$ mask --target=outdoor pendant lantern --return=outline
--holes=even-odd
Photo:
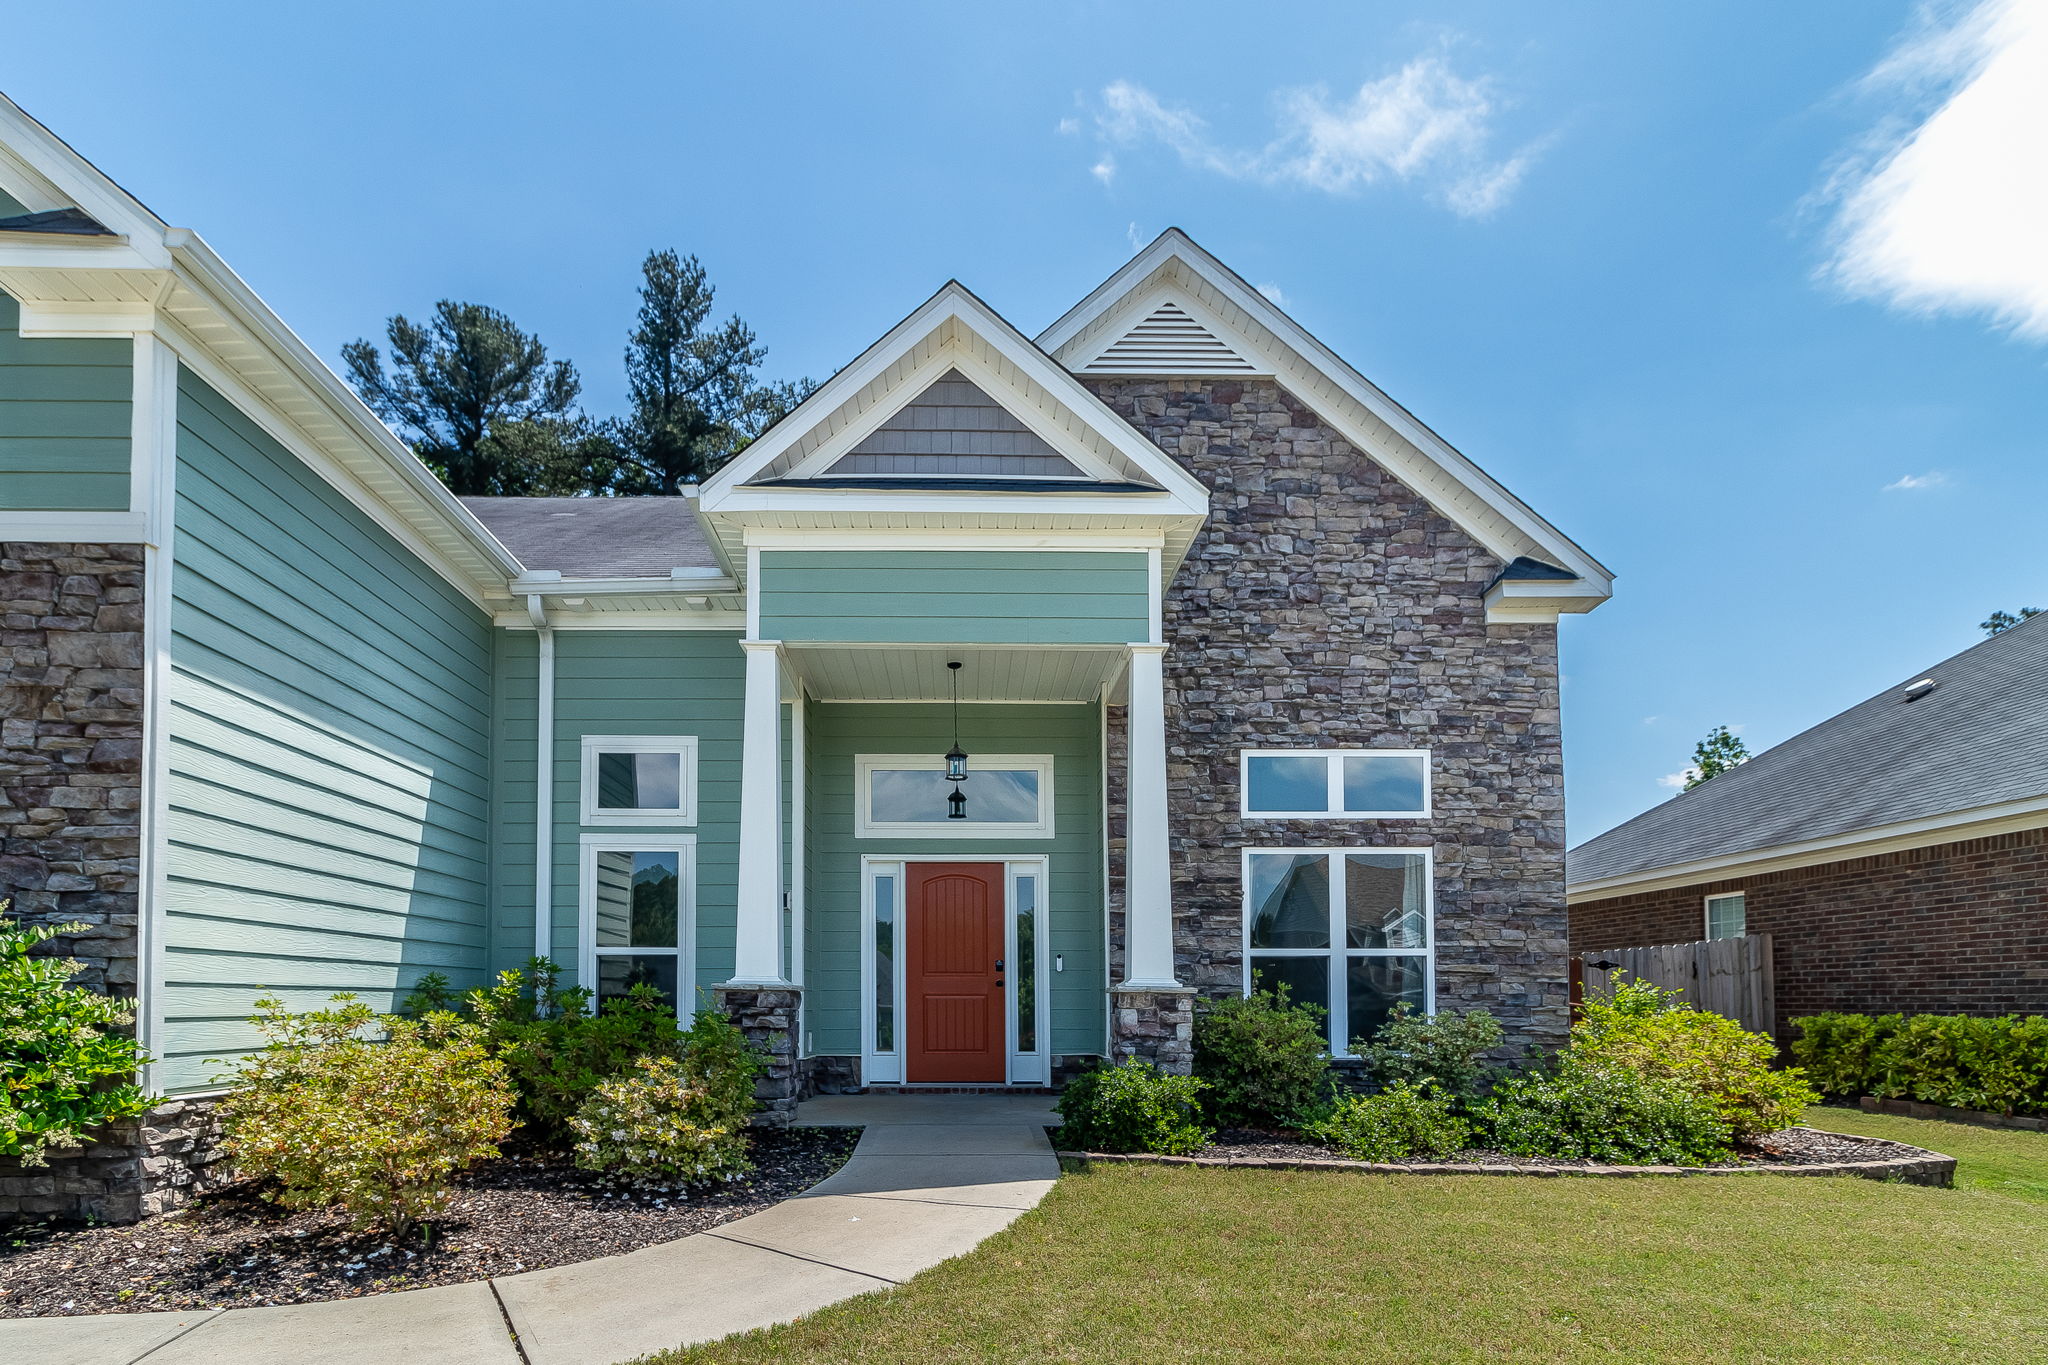
[[[959,691],[958,687],[959,671],[963,666],[959,661],[947,664],[952,677],[953,703],[953,743],[946,755],[946,779],[954,783],[955,787],[947,799],[949,819],[966,819],[966,799],[959,785],[968,779],[967,764],[968,756],[959,743],[958,728]]]

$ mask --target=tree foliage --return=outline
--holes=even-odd
[[[1978,626],[1989,636],[1994,636],[2022,623],[2026,620],[2043,613],[2044,609],[2037,607],[2021,607],[2016,615],[2002,610],[1995,610]]]
[[[379,348],[364,338],[342,348],[350,380],[373,410],[409,440],[419,457],[458,495],[517,496],[574,491],[572,469],[578,460],[601,455],[605,446],[576,406],[582,384],[571,362],[551,359],[539,338],[522,330],[504,313],[482,305],[441,300],[424,326],[398,314],[386,326],[392,366],[387,374]]]
[[[1722,724],[1714,728],[1695,748],[1692,767],[1687,772],[1684,790],[1689,790],[1748,761],[1751,756],[1744,742]]]

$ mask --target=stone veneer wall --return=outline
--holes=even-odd
[[[1772,934],[1778,1037],[1789,1042],[1792,1018],[1828,1011],[1876,1013],[2048,1014],[2048,827],[1639,894],[1580,902],[1571,908],[1571,944],[1575,952],[1697,940],[1703,936],[1706,895],[1743,892],[1748,932]]]
[[[11,542],[0,546],[0,899],[12,900],[12,914],[34,923],[81,922],[88,927],[47,946],[83,964],[74,983],[132,998],[137,988],[144,687],[143,620],[144,551],[137,545]],[[88,1147],[51,1153],[48,1166],[26,1168],[0,1158],[0,1216],[47,1216],[127,1221],[183,1203],[188,1190],[206,1184],[213,1132],[209,1102],[177,1100],[134,1122],[111,1125]]]
[[[1562,759],[1555,627],[1543,624],[1486,625],[1482,593],[1502,563],[1271,381],[1083,379],[1098,395],[1211,489],[1211,515],[1164,604],[1167,731],[1177,966],[1182,981],[1211,996],[1239,992],[1243,973],[1240,849],[1263,846],[1430,846],[1435,850],[1436,998],[1441,1009],[1491,1009],[1508,1031],[1504,1055],[1561,1044],[1568,1027]],[[1426,821],[1246,821],[1238,815],[1239,752],[1246,747],[1423,747],[1433,751],[1434,817]],[[1111,713],[1112,984],[1122,976],[1123,716]]]

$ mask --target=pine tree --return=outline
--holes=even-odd
[[[2021,607],[2017,615],[2001,610],[1994,610],[1979,626],[1989,636],[1994,636],[2022,623],[2023,621],[2043,613],[2044,609],[2036,607]]]
[[[1726,725],[1714,728],[1695,748],[1692,767],[1688,769],[1684,789],[1688,791],[1721,774],[1748,761],[1751,756],[1742,740],[1730,732]]]

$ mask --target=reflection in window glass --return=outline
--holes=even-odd
[[[1033,876],[1019,876],[1015,882],[1016,954],[1014,978],[1014,994],[1017,1016],[1017,1052],[1032,1053],[1037,1051],[1036,1024],[1036,961],[1035,922],[1037,906],[1037,879]]]
[[[682,756],[674,752],[636,753],[605,752],[598,755],[598,808],[606,810],[679,810],[681,805]]]
[[[601,1009],[603,1002],[626,996],[633,987],[643,985],[653,986],[674,1009],[677,1001],[678,959],[677,954],[615,953],[600,955],[597,960],[597,999]]]
[[[1419,854],[1352,853],[1345,856],[1346,946],[1355,949],[1427,948],[1426,860]]]
[[[946,800],[953,788],[942,772],[933,770],[875,769],[870,771],[869,822],[879,824],[908,823],[945,823],[948,819]],[[974,823],[1033,824],[1040,823],[1040,774],[1031,770],[972,770],[963,788],[968,800],[967,820]]]
[[[1318,955],[1291,957],[1252,957],[1252,990],[1272,990],[1286,985],[1290,1003],[1317,1005],[1327,1010],[1330,1003],[1328,956]]]
[[[895,968],[896,876],[886,874],[875,876],[873,884],[875,929],[873,946],[875,991],[874,996],[876,1051],[881,1054],[895,1051],[894,1022]]]
[[[1385,1022],[1395,1003],[1405,1001],[1418,1013],[1428,1009],[1425,959],[1419,956],[1353,955],[1348,957],[1346,983],[1348,1030],[1352,1040],[1368,1040]]]
[[[597,870],[595,940],[597,947],[677,947],[680,898],[679,860],[676,851],[603,851],[596,854]]]
[[[1425,760],[1422,756],[1400,755],[1346,754],[1342,759],[1343,805],[1346,812],[1422,812],[1425,808]]]
[[[1249,944],[1251,948],[1327,949],[1330,944],[1328,857],[1320,854],[1254,854],[1250,861],[1250,921]]]
[[[1329,804],[1327,757],[1319,755],[1251,755],[1246,760],[1246,777],[1248,789],[1248,809],[1263,812],[1325,812]]]

